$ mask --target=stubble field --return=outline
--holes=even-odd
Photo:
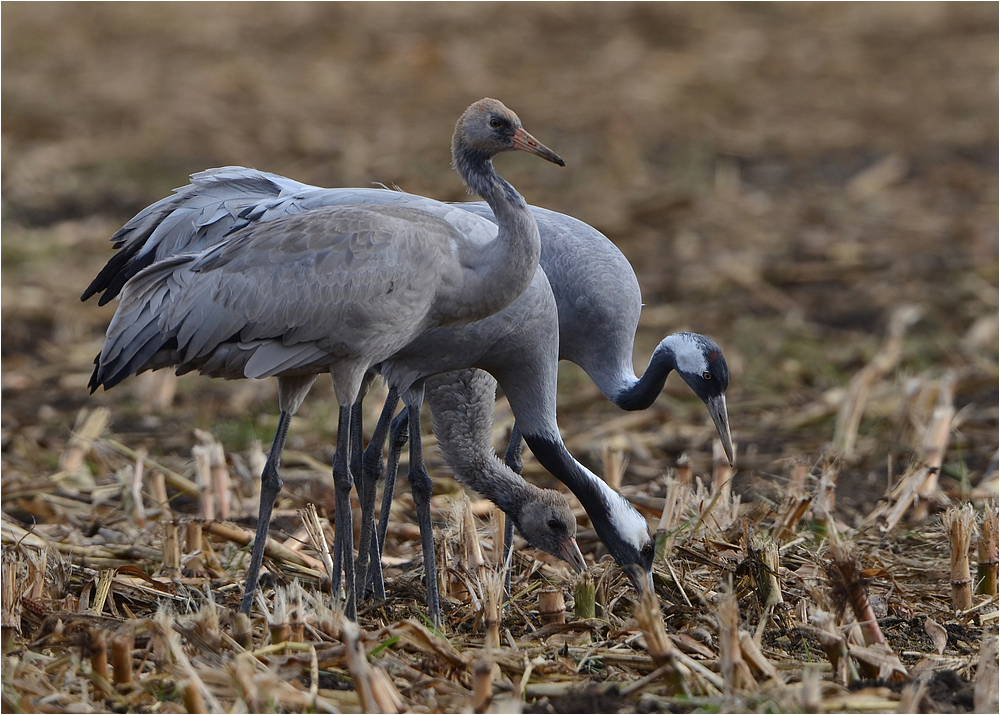
[[[978,520],[996,513],[998,420],[997,7],[992,4],[97,4],[3,4],[2,306],[3,706],[8,711],[363,710],[465,711],[473,707],[548,712],[746,710],[904,711],[996,709],[996,594],[979,594],[956,614],[944,510],[967,502]],[[679,329],[709,334],[722,346],[733,374],[727,402],[738,455],[735,472],[712,462],[714,429],[702,405],[675,376],[650,410],[625,413],[608,402],[579,367],[560,365],[559,424],[571,453],[612,482],[672,541],[655,579],[663,621],[641,609],[574,500],[598,601],[593,619],[574,616],[574,582],[565,566],[524,548],[514,561],[514,599],[494,634],[484,633],[489,602],[452,508],[462,493],[425,434],[440,547],[453,574],[440,635],[422,625],[424,591],[412,499],[401,478],[387,548],[388,602],[364,604],[354,638],[323,591],[323,567],[297,513],[311,503],[332,517],[331,465],[337,412],[330,381],[320,379],[292,424],[273,536],[295,552],[269,558],[264,604],[248,641],[235,616],[257,503],[254,465],[278,424],[275,384],[143,375],[92,397],[85,388],[114,307],[79,302],[79,295],[113,253],[107,239],[129,218],[203,168],[242,164],[330,187],[384,184],[446,201],[467,198],[447,154],[455,118],[482,95],[499,98],[568,163],[564,170],[515,154],[497,159],[498,170],[533,204],[573,215],[603,231],[633,263],[646,302],[634,352],[640,374],[659,339]],[[218,444],[232,504],[229,519],[205,519],[206,499],[195,486]],[[567,624],[545,623],[537,595],[547,587],[565,593]],[[501,451],[513,419],[501,396],[495,420],[495,446]],[[525,477],[542,486],[559,486],[526,452]],[[854,554],[861,576],[845,577],[838,544]],[[365,424],[374,425],[384,388],[367,398]],[[991,561],[971,539],[972,575]],[[141,469],[143,518],[128,485]],[[778,564],[760,567],[768,542],[778,547]],[[871,612],[844,595],[854,582]],[[156,502],[157,480],[165,482],[170,506]],[[872,614],[882,630],[884,649],[865,620]],[[485,527],[480,539],[491,564],[492,540]]]

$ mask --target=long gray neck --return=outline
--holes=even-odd
[[[493,502],[517,523],[523,505],[531,499],[538,488],[527,483],[497,458],[492,445],[492,429],[496,382],[487,372],[471,369],[465,369],[432,377],[425,382],[425,395],[433,416],[434,430],[442,454],[459,482],[473,489]]]
[[[514,188],[496,172],[491,157],[459,147],[453,150],[453,164],[471,191],[485,199],[497,218],[498,232],[494,241],[478,245],[463,241],[459,247],[463,276],[461,290],[463,296],[475,296],[475,307],[470,302],[468,309],[473,319],[487,316],[504,308],[528,286],[539,261],[541,246],[537,224],[524,199]]]

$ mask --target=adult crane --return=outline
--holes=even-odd
[[[641,377],[635,375],[633,363],[634,344],[642,306],[640,286],[630,263],[614,243],[595,228],[571,216],[532,206],[542,239],[540,264],[546,272],[558,307],[559,335],[559,358],[577,364],[587,373],[605,397],[624,410],[641,410],[650,407],[662,391],[669,373],[675,370],[706,405],[730,464],[735,461],[726,403],[728,368],[718,346],[708,338],[692,333],[675,333],[664,338],[655,348]],[[515,427],[506,456],[508,463],[519,472],[521,439]],[[480,202],[461,203],[462,208],[492,221],[496,220],[486,203]]]
[[[438,326],[468,323],[501,310],[522,292],[534,274],[541,245],[533,215],[517,191],[497,174],[491,158],[504,151],[522,150],[563,166],[563,160],[525,131],[516,115],[495,99],[483,99],[470,106],[458,120],[452,140],[452,163],[469,189],[485,199],[500,221],[493,240],[460,229],[436,215],[411,205],[353,204],[330,206],[248,225],[201,253],[183,253],[154,264],[121,285],[121,302],[112,320],[91,381],[91,389],[112,387],[130,374],[166,366],[229,379],[279,377],[279,426],[262,478],[260,509],[242,609],[250,612],[274,501],[282,485],[277,467],[289,423],[319,372],[331,372],[339,405],[338,437],[333,469],[337,541],[352,545],[343,549],[347,616],[356,617],[350,496],[353,480],[349,467],[352,412],[370,367],[388,358],[418,336]],[[430,483],[414,485],[414,490],[430,491]]]

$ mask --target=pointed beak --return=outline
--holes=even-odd
[[[642,596],[645,591],[655,591],[651,571],[647,571],[641,566],[637,564],[627,564],[621,568],[628,578],[631,584],[637,593]]]
[[[568,562],[576,573],[583,572],[586,568],[586,563],[575,537],[571,537],[561,542],[558,556]]]
[[[564,160],[551,150],[536,140],[532,135],[520,128],[518,128],[512,138],[514,150],[519,150],[535,155],[560,166],[565,166]]]
[[[717,429],[723,447],[731,466],[735,466],[735,457],[730,428],[725,395],[721,395],[709,398],[706,404],[709,412]]]

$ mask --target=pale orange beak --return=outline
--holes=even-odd
[[[514,150],[520,150],[535,155],[560,166],[565,166],[564,160],[551,150],[539,142],[531,135],[521,128],[518,128],[512,138]]]

